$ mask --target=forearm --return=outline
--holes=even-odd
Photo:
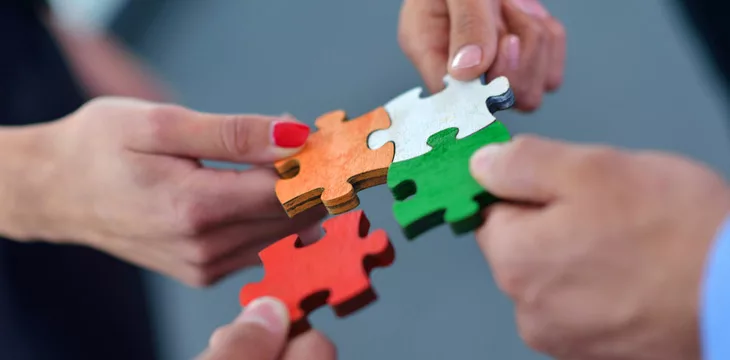
[[[39,125],[16,127],[0,127],[0,155],[2,159],[0,163],[0,235],[22,241],[28,241],[43,234],[42,215],[45,201],[50,200],[44,197],[42,183],[47,183],[48,170],[52,165],[48,157],[49,151],[47,150],[49,146],[47,134],[51,125],[44,124]]]
[[[721,360],[730,359],[730,215],[719,231],[716,239],[707,259],[706,273],[703,285],[701,313],[701,321],[703,352],[703,360]]]

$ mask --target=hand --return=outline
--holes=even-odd
[[[533,348],[562,360],[585,359],[617,360],[622,359],[695,359],[699,358],[698,327],[698,300],[705,257],[720,225],[730,209],[730,191],[722,179],[706,167],[677,156],[646,151],[628,152],[601,146],[578,146],[531,137],[516,137],[513,142],[484,148],[475,154],[471,162],[473,176],[489,191],[509,201],[494,205],[488,210],[486,224],[477,232],[477,240],[490,264],[498,286],[515,301],[518,328],[525,341]]]
[[[313,330],[298,336],[287,344],[287,336],[290,324],[286,307],[277,300],[270,298],[262,298],[251,303],[234,322],[215,331],[210,340],[209,348],[202,353],[197,360],[224,360],[235,359],[258,360],[334,360],[337,358],[335,346],[321,334]]]
[[[90,97],[107,96],[119,96],[132,97],[152,101],[168,101],[172,95],[171,90],[153,74],[141,60],[127,49],[120,41],[110,34],[94,31],[81,30],[65,25],[51,13],[46,20],[47,25],[60,47],[71,69],[81,85]]]
[[[488,81],[503,75],[509,79],[516,98],[515,109],[531,112],[539,107],[545,92],[557,90],[562,82],[566,48],[565,31],[561,23],[551,16],[538,0],[404,0],[401,11],[398,37],[401,47],[420,73],[429,91],[436,92],[444,88],[442,78],[447,72],[458,80],[473,80],[488,71]]]
[[[199,159],[255,164],[265,164],[298,151],[309,135],[309,127],[290,118],[255,115],[220,115],[201,113],[181,107],[120,98],[102,98],[92,101],[64,119],[45,125],[46,140],[37,142],[46,149],[33,168],[39,169],[18,190],[23,200],[14,213],[28,215],[16,221],[29,231],[24,238],[73,243],[90,246],[131,262],[168,275],[194,286],[210,285],[231,272],[259,263],[257,252],[268,244],[285,236],[312,228],[326,213],[323,208],[289,219],[275,195],[274,186],[278,177],[272,167],[254,166],[245,171],[223,170],[201,167]]]

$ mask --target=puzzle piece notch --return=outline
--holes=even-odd
[[[344,111],[336,110],[320,116],[315,123],[318,130],[311,134],[302,150],[297,155],[275,162],[275,167],[282,178],[276,183],[276,194],[288,215],[292,217],[323,202],[330,214],[337,215],[356,208],[359,204],[357,192],[386,182],[388,168],[394,158],[394,147],[392,143],[372,151],[367,145],[367,137],[373,131],[387,128],[390,123],[389,115],[382,106],[349,121]]]
[[[395,251],[385,231],[380,229],[367,234],[371,225],[362,210],[356,210],[328,219],[322,224],[325,234],[319,241],[304,246],[297,235],[290,235],[262,250],[259,255],[265,270],[264,278],[259,282],[246,285],[241,289],[240,298],[241,305],[245,306],[255,299],[264,296],[272,296],[283,301],[287,306],[292,324],[291,337],[311,328],[306,316],[317,308],[326,304],[330,305],[338,317],[344,317],[368,305],[378,298],[371,286],[369,275],[375,267],[386,267],[394,263]]]
[[[462,139],[458,139],[458,129],[452,128],[441,131],[429,137],[428,144],[434,148],[422,156],[401,162],[393,163],[389,170],[387,183],[396,200],[393,209],[396,220],[403,229],[406,238],[411,240],[432,228],[446,222],[457,236],[474,230],[484,221],[479,210],[499,200],[478,184],[471,174],[469,168],[469,161],[473,153],[483,146],[492,143],[509,141],[511,135],[501,122],[494,122],[485,128]]]
[[[421,98],[422,88],[414,88],[389,101],[384,107],[390,116],[391,124],[390,128],[374,131],[367,139],[369,149],[378,149],[388,144],[395,143],[395,155],[392,163],[404,161],[423,155],[431,150],[427,143],[428,138],[432,135],[449,128],[459,128],[456,140],[464,138],[487,126],[496,120],[493,113],[511,108],[515,102],[514,96],[507,78],[503,76],[499,77],[484,85],[481,78],[466,82],[453,79],[449,74],[444,77],[445,89],[428,97]]]

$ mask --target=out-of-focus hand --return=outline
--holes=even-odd
[[[421,74],[428,89],[433,93],[444,88],[442,77],[448,73],[458,80],[472,80],[487,72],[487,80],[504,75],[509,79],[516,98],[515,108],[524,111],[533,111],[541,105],[544,93],[556,90],[562,84],[566,47],[565,31],[562,24],[551,16],[539,0],[404,0],[401,11],[398,38],[402,48]]]
[[[487,189],[501,198],[513,201],[494,205],[488,210],[485,225],[477,232],[477,240],[490,264],[497,284],[515,303],[518,328],[525,341],[533,348],[562,360],[585,359],[617,360],[621,359],[672,360],[699,358],[698,303],[705,257],[720,225],[730,209],[730,190],[721,177],[706,167],[678,156],[646,151],[629,152],[602,146],[575,145],[532,137],[517,137],[513,142],[488,147],[475,154],[472,160],[472,174]]]
[[[324,336],[315,330],[311,330],[287,342],[287,336],[289,328],[289,320],[286,307],[277,300],[270,298],[261,298],[251,304],[230,324],[216,330],[210,340],[208,348],[199,356],[198,360],[236,360],[240,359],[257,360],[335,360],[337,356],[335,346]]]
[[[107,96],[118,96],[138,98],[150,101],[170,101],[174,93],[147,66],[144,62],[132,52],[120,41],[112,35],[104,32],[74,27],[64,23],[57,19],[52,13],[47,16],[46,23],[57,41],[63,54],[67,60],[69,66],[79,83],[90,97]]]
[[[292,233],[308,232],[326,213],[322,207],[290,219],[275,196],[274,186],[278,177],[271,166],[253,166],[245,171],[214,169],[201,166],[200,159],[264,165],[297,152],[308,137],[309,127],[289,117],[272,117],[260,115],[224,115],[201,113],[178,106],[153,103],[123,98],[97,98],[65,118],[41,127],[45,135],[38,145],[38,153],[27,166],[38,169],[14,191],[23,201],[17,201],[12,215],[21,239],[38,239],[91,246],[128,261],[171,276],[191,285],[199,286],[208,285],[236,270],[259,263],[257,252],[270,243]]]

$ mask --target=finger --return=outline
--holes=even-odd
[[[254,262],[245,262],[237,261],[233,269],[228,272],[234,271],[257,262],[257,251],[252,250],[260,245],[266,246],[287,236],[305,231],[321,230],[319,222],[326,214],[324,207],[303,213],[291,219],[245,222],[214,230],[196,237],[179,239],[175,241],[159,242],[165,251],[171,254],[175,254],[183,261],[196,266],[205,267],[207,272],[217,273],[216,269],[222,267],[231,268],[221,263],[230,262],[229,259],[241,257],[240,253],[250,253]],[[311,237],[302,240],[312,242]]]
[[[450,65],[449,72],[455,78],[461,80],[471,80],[480,76],[486,72],[494,61],[497,52],[498,34],[498,23],[499,9],[494,6],[492,1],[476,0],[447,0],[450,19],[450,38],[449,43]]]
[[[576,149],[562,143],[532,136],[516,136],[513,141],[505,143],[487,145],[476,152],[470,160],[470,170],[472,175],[483,187],[496,196],[507,200],[539,204],[544,204],[555,200],[566,192],[572,184],[569,171],[569,163],[571,152]]]
[[[535,15],[535,11],[530,4],[540,4],[535,0],[512,0],[503,2],[503,12],[508,32],[518,37],[519,50],[516,56],[514,48],[515,39],[511,38],[506,39],[508,48],[510,61],[509,76],[515,96],[517,109],[525,111],[533,111],[541,105],[543,97],[549,62],[550,37],[543,23],[542,15]]]
[[[272,243],[290,234],[298,232],[304,228],[301,227],[292,231],[282,231],[274,237],[268,236],[264,238],[252,239],[251,242],[233,250],[228,254],[226,254],[215,262],[205,266],[204,269],[206,276],[212,283],[219,281],[226,276],[246,267],[262,264],[257,254]]]
[[[539,235],[543,229],[539,227],[543,210],[516,204],[499,203],[490,206],[487,221],[475,232],[477,243],[489,265],[494,279],[499,289],[512,299],[518,298],[524,286],[524,274],[532,267],[531,263],[534,259],[533,254],[540,253],[539,246],[534,246],[534,241],[529,240]]]
[[[215,229],[245,221],[285,219],[289,218],[275,193],[275,185],[279,177],[273,168],[256,167],[243,171],[208,169],[204,168],[195,170],[186,178],[182,180],[175,191],[174,200],[179,219],[176,230],[191,235],[198,235]]]
[[[445,3],[441,1],[404,0],[399,17],[398,40],[399,44],[405,54],[414,65],[422,77],[428,90],[433,93],[440,91],[444,88],[443,78],[447,71],[449,35],[449,26],[448,9]]]
[[[331,341],[321,333],[315,330],[312,330],[300,335],[291,341],[287,347],[282,357],[282,360],[333,360],[337,359],[337,352],[335,347]]]
[[[487,73],[487,82],[491,81],[500,76],[504,76],[510,79],[511,86],[513,91],[517,91],[519,81],[520,59],[520,54],[521,42],[519,36],[512,34],[501,35],[499,41],[498,52],[494,63]]]
[[[499,259],[504,259],[511,258],[509,251],[509,246],[514,246],[523,235],[529,235],[535,227],[531,222],[536,220],[536,213],[540,209],[520,204],[502,203],[497,203],[484,210],[486,219],[482,226],[476,230],[475,235],[478,244],[484,255],[486,260],[492,264],[500,264]]]
[[[548,70],[545,87],[547,91],[555,91],[562,85],[564,76],[565,59],[567,50],[566,33],[565,29],[562,24],[553,18],[550,18],[545,21],[545,25],[551,37],[551,45],[548,56],[549,62]]]
[[[107,241],[105,250],[113,253],[122,254],[131,262],[137,265],[173,278],[193,287],[203,287],[211,285],[240,269],[260,264],[258,253],[272,243],[290,234],[301,232],[314,227],[319,227],[318,221],[326,215],[326,210],[322,207],[314,211],[309,211],[294,218],[270,221],[264,221],[255,224],[247,223],[230,226],[196,238],[178,239],[171,241],[147,242],[138,246],[129,246],[127,241]],[[116,245],[128,244],[120,248]]]
[[[215,331],[211,338],[209,347],[199,359],[204,360],[224,360],[244,358],[250,360],[277,360],[285,348],[289,326],[289,318],[288,311],[284,304],[274,298],[264,297],[256,300],[246,307],[240,316],[232,323]]]
[[[260,115],[223,115],[198,112],[177,106],[165,105],[156,105],[149,108],[145,115],[145,122],[131,133],[128,142],[132,150],[200,159],[262,164],[271,162],[295,154],[304,144],[310,132],[309,127],[288,116],[276,117]]]

